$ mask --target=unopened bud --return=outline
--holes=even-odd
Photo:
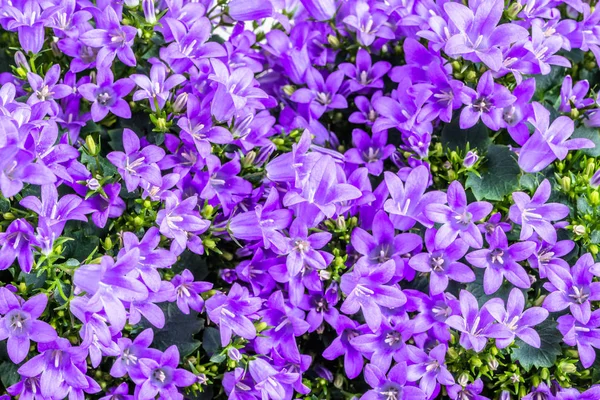
[[[573,226],[573,231],[575,235],[581,236],[585,234],[586,233],[586,229],[585,226],[581,225],[577,225]]]
[[[334,387],[341,389],[343,388],[344,380],[344,376],[341,374],[337,374],[333,382]]]
[[[600,185],[600,169],[597,171],[596,171],[590,180],[590,186],[592,186],[594,188],[598,188]]]
[[[523,6],[522,6],[519,1],[514,3],[510,4],[506,11],[506,14],[509,19],[515,19],[522,9]]]
[[[17,51],[14,56],[14,60],[17,67],[21,68],[27,72],[31,72],[31,69],[23,52],[19,51]]]
[[[186,108],[188,99],[188,93],[184,92],[184,93],[179,94],[174,102],[172,107],[174,112],[176,113],[180,113]]]
[[[247,168],[253,165],[254,161],[256,158],[256,152],[252,150],[251,150],[242,158],[241,163],[242,167]]]
[[[336,49],[340,47],[340,42],[337,36],[332,35],[328,35],[327,39],[330,46],[334,49]]]
[[[142,6],[144,14],[145,19],[149,24],[153,24],[157,21],[156,16],[154,1],[152,0],[142,0]]]
[[[563,176],[560,181],[560,183],[564,191],[568,193],[570,191],[571,187],[571,181],[570,177],[566,176]]]
[[[90,179],[86,181],[86,184],[89,189],[93,191],[99,190],[101,186],[99,182],[96,178],[90,178]]]
[[[293,85],[285,85],[283,88],[283,92],[288,96],[292,96],[294,93],[296,89],[295,88]]]
[[[238,349],[234,347],[232,347],[227,350],[227,354],[230,359],[236,361],[236,362],[241,360],[242,358],[242,356]]]
[[[470,168],[477,162],[479,158],[475,151],[469,151],[466,155],[463,161],[463,166],[466,168]]]
[[[138,6],[140,1],[138,0],[124,0],[125,5],[130,8],[136,8]]]
[[[96,144],[93,137],[89,134],[85,139],[87,149],[90,155],[95,156],[99,154],[97,145]]]

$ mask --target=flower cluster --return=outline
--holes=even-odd
[[[20,399],[236,399],[240,400],[337,399],[598,399],[596,348],[600,351],[600,223],[600,162],[600,101],[594,92],[600,83],[600,12],[590,0],[513,1],[381,0],[127,0],[123,1],[23,0],[0,2],[0,37],[5,44],[0,57],[0,366],[2,391]]]

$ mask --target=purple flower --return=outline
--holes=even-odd
[[[357,92],[366,88],[375,89],[380,89],[384,87],[383,76],[390,70],[391,66],[390,62],[382,61],[376,62],[373,66],[371,57],[367,51],[362,48],[358,50],[356,57],[356,65],[348,63],[341,63],[338,67],[349,79],[348,83],[350,92]]]
[[[400,307],[406,303],[406,297],[396,285],[386,285],[393,278],[395,271],[395,266],[394,261],[389,261],[365,270],[355,270],[346,273],[342,276],[341,281],[340,288],[347,296],[340,310],[346,314],[354,314],[362,309],[364,317],[370,329],[374,332],[378,330],[381,324],[383,317],[382,312],[380,307],[393,308]]]
[[[161,397],[176,400],[183,400],[184,398],[177,388],[189,386],[196,382],[196,376],[192,373],[183,369],[177,368],[180,361],[180,355],[177,347],[174,345],[165,350],[160,356],[160,358],[143,358],[139,360],[139,367],[130,377],[136,383],[135,398],[144,399],[154,399],[158,393]]]
[[[163,149],[153,145],[146,145],[140,151],[140,141],[137,135],[131,130],[126,128],[123,132],[123,145],[125,152],[113,151],[107,155],[108,160],[117,167],[119,174],[123,177],[128,191],[132,192],[139,186],[142,179],[152,185],[161,186],[162,182],[162,178],[160,170],[156,163],[163,159],[165,153]]]
[[[114,218],[121,216],[125,210],[126,207],[124,201],[119,196],[121,185],[118,183],[113,183],[104,186],[101,192],[85,201],[85,205],[84,206],[90,209],[92,213],[92,220],[99,228],[103,228],[106,224],[109,217]]]
[[[503,119],[509,133],[515,142],[521,146],[526,143],[530,135],[528,127],[526,123],[528,119],[533,113],[530,102],[536,88],[535,79],[531,78],[522,82],[512,91],[517,100],[503,109]]]
[[[514,103],[516,99],[507,88],[495,82],[491,71],[487,71],[481,77],[477,85],[476,91],[467,87],[463,88],[463,102],[465,106],[461,112],[460,117],[460,129],[467,129],[472,127],[481,119],[486,126],[493,130],[498,130],[504,126],[503,115],[504,109]]]
[[[92,118],[94,122],[101,121],[110,112],[119,117],[124,118],[131,118],[131,111],[129,104],[122,98],[133,90],[135,84],[131,79],[127,78],[120,79],[114,82],[114,77],[110,69],[100,68],[97,74],[96,84],[92,83],[81,84],[78,88],[78,92],[87,100],[92,102],[91,111]]]
[[[34,378],[39,377],[39,383],[40,394],[46,398],[66,398],[69,390],[89,390],[98,387],[97,383],[85,375],[87,351],[79,347],[72,347],[68,340],[63,338],[59,338],[51,342],[38,344],[38,349],[40,354],[33,357],[20,367],[18,373],[27,378]]]
[[[353,3],[350,14],[345,17],[343,21],[352,31],[356,32],[358,42],[364,46],[370,46],[377,38],[388,39],[395,39],[395,34],[387,23],[388,19],[386,13],[380,10],[371,10],[368,2],[364,0],[359,0]]]
[[[223,347],[229,344],[233,333],[246,339],[251,340],[256,337],[256,329],[249,317],[255,317],[257,311],[261,308],[262,302],[260,298],[250,296],[247,288],[243,287],[235,282],[227,295],[219,292],[206,301],[206,307],[208,315],[212,321],[219,325],[221,336],[221,343]]]
[[[384,211],[380,210],[375,215],[372,226],[373,235],[371,235],[361,228],[357,227],[352,231],[351,240],[352,246],[361,256],[355,265],[355,269],[359,269],[363,271],[368,271],[372,266],[376,266],[387,262],[392,261],[397,275],[403,276],[404,272],[404,262],[403,257],[421,246],[422,240],[420,236],[412,233],[394,234],[394,227],[389,217]]]
[[[158,109],[162,109],[171,95],[171,89],[185,81],[185,76],[178,74],[174,74],[166,78],[167,73],[167,69],[164,64],[158,62],[153,64],[150,70],[150,76],[134,74],[129,77],[140,89],[133,93],[133,101],[138,101],[144,99],[148,99],[152,110],[157,112],[156,105],[158,105]]]
[[[180,275],[176,275],[171,281],[175,288],[176,300],[178,308],[185,314],[189,314],[191,309],[198,312],[202,311],[204,305],[204,301],[200,295],[202,293],[212,289],[213,285],[212,283],[204,282],[194,282],[194,278],[191,272],[186,268]]]
[[[301,3],[305,10],[309,13],[311,17],[318,21],[326,21],[332,18],[335,14],[337,6],[335,0],[301,0]]]
[[[430,174],[426,166],[419,166],[411,170],[404,184],[399,176],[387,171],[384,174],[386,186],[389,191],[391,198],[385,201],[384,206],[384,210],[390,214],[390,218],[393,223],[395,228],[399,230],[407,230],[411,228],[418,222],[427,227],[432,227],[433,223],[424,213],[427,204],[446,203],[446,196],[443,192],[436,191],[425,193],[430,181]]]
[[[448,317],[459,313],[459,301],[451,295],[444,292],[436,295],[427,295],[418,291],[408,289],[404,291],[407,296],[408,300],[406,307],[407,311],[417,311],[418,313],[414,319],[414,335],[425,334],[430,335],[442,342],[448,342],[450,339],[450,334],[448,326],[445,322]]]
[[[518,242],[508,246],[508,241],[505,233],[501,228],[497,228],[489,239],[490,248],[475,251],[467,254],[466,258],[468,262],[476,267],[485,269],[483,281],[484,291],[487,295],[495,293],[501,286],[504,278],[519,288],[529,288],[531,284],[530,278],[525,270],[518,262],[526,259],[534,253],[536,246],[535,242],[530,241]]]
[[[126,311],[122,301],[129,302],[146,299],[148,295],[147,287],[130,273],[138,263],[139,257],[139,249],[135,249],[118,258],[116,262],[109,256],[103,256],[99,264],[83,265],[76,270],[73,279],[75,286],[81,291],[85,291],[89,298],[88,304],[91,308],[97,305],[105,310],[109,322],[117,329],[122,329],[126,322]]]
[[[474,382],[464,385],[456,384],[447,388],[449,397],[453,400],[462,400],[466,399],[473,400],[489,400],[489,398],[479,395],[483,390],[484,386],[483,381],[478,377]]]
[[[556,159],[563,160],[567,155],[570,150],[576,150],[586,148],[592,148],[596,145],[590,140],[585,138],[567,139],[574,133],[574,124],[573,120],[565,116],[561,116],[557,118],[550,124],[549,120],[550,116],[550,112],[540,103],[534,102],[533,107],[534,116],[528,120],[536,128],[533,134],[523,146],[519,153],[519,166],[526,172],[532,173],[541,171],[549,165]]]
[[[299,305],[299,307],[308,312],[306,320],[310,326],[308,332],[312,332],[324,328],[323,323],[323,319],[333,327],[337,326],[336,322],[339,317],[339,312],[335,307],[339,299],[337,284],[334,282],[324,293],[320,292],[313,292],[308,295],[305,295]]]
[[[88,220],[85,214],[86,210],[81,207],[83,201],[79,196],[72,194],[63,195],[59,200],[57,188],[54,184],[48,184],[41,187],[41,200],[34,196],[29,196],[22,199],[19,203],[22,206],[35,212],[41,218],[45,219],[52,228],[57,237],[60,236],[67,221],[72,220],[87,222]]]
[[[378,115],[368,98],[364,96],[357,96],[354,100],[355,105],[358,110],[352,113],[349,118],[349,122],[356,124],[364,124],[368,126],[372,126],[376,119]],[[372,97],[372,101],[382,96],[382,91],[377,91]]]
[[[291,224],[289,231],[290,236],[286,264],[290,277],[294,277],[303,270],[306,265],[314,269],[325,269],[328,263],[325,256],[329,259],[332,257],[326,253],[318,250],[328,244],[332,237],[331,233],[327,232],[317,232],[308,236],[308,227],[301,220],[297,219]]]
[[[105,396],[100,398],[99,400],[133,400],[134,396],[129,394],[129,388],[127,383],[123,382],[116,387],[108,389]]]
[[[349,149],[345,154],[346,163],[362,165],[364,164],[371,175],[379,176],[383,171],[383,163],[395,150],[395,146],[387,143],[388,136],[387,131],[374,132],[371,137],[364,131],[360,129],[354,129],[352,135],[354,148]]]
[[[425,244],[429,253],[420,253],[413,256],[409,262],[410,267],[418,271],[425,273],[430,273],[429,278],[429,282],[430,294],[435,295],[442,293],[446,290],[450,279],[462,283],[473,282],[476,277],[472,270],[467,266],[459,261],[466,253],[469,247],[466,242],[460,239],[454,240],[449,246],[442,248],[435,245],[436,230],[432,228],[427,230],[425,234]]]
[[[400,362],[393,367],[386,376],[379,368],[369,363],[365,368],[364,379],[370,385],[372,389],[366,392],[359,400],[387,400],[391,399],[406,400],[423,400],[428,399],[426,395],[421,389],[406,384],[407,376],[407,369],[406,362]]]
[[[136,336],[136,338],[132,340],[129,338],[119,338],[117,342],[120,350],[120,353],[114,362],[110,370],[110,375],[116,378],[122,377],[129,373],[129,374],[134,375],[133,371],[140,368],[139,361],[143,358],[149,358],[156,359],[160,357],[160,353],[158,350],[150,348],[149,347],[153,340],[154,336],[153,332],[151,328],[147,328]]]
[[[549,315],[548,311],[541,307],[531,307],[525,310],[525,299],[521,290],[514,288],[510,292],[505,308],[503,299],[495,298],[486,303],[487,309],[497,322],[505,326],[511,334],[510,337],[496,340],[496,346],[499,348],[504,348],[510,345],[513,341],[515,336],[531,346],[538,348],[541,346],[540,336],[532,327],[537,325],[544,321]]]
[[[511,335],[506,328],[502,325],[494,323],[494,318],[484,304],[480,311],[476,298],[470,293],[465,290],[461,290],[460,295],[460,307],[462,316],[454,315],[449,317],[445,322],[452,328],[461,332],[460,345],[467,350],[472,349],[478,353],[482,351],[486,346],[488,338],[496,338],[505,339]]]
[[[482,201],[468,204],[465,192],[460,182],[454,180],[448,187],[447,194],[448,206],[441,204],[428,204],[425,208],[425,215],[432,221],[443,224],[436,234],[435,239],[435,243],[436,247],[441,248],[447,247],[459,236],[470,246],[474,248],[481,248],[483,244],[483,238],[475,223],[484,218],[491,212],[493,207],[490,203]]]
[[[571,269],[567,269],[559,267],[555,268],[549,268],[548,273],[548,282],[544,284],[544,288],[550,292],[544,300],[543,307],[552,312],[558,312],[570,307],[571,314],[579,321],[585,324],[590,320],[591,312],[591,301],[600,300],[600,282],[592,282],[593,274],[591,268],[595,263],[594,259],[590,253],[583,254]]]
[[[579,109],[586,108],[594,103],[594,98],[585,98],[589,90],[589,82],[586,80],[579,80],[574,86],[573,84],[571,76],[567,75],[564,79],[561,88],[560,96],[561,102],[559,110],[567,113],[571,112],[572,108]]]
[[[513,23],[502,24],[498,26],[504,7],[504,2],[500,0],[491,0],[477,4],[475,11],[465,5],[453,2],[444,4],[444,9],[452,22],[459,32],[448,39],[445,48],[445,52],[450,55],[461,55],[465,58],[475,62],[481,61],[494,71],[498,71],[502,65],[503,59],[502,48],[506,47],[515,42],[528,38],[529,34],[526,29]]]
[[[0,289],[0,313],[4,315],[0,320],[0,340],[4,340],[8,338],[7,345],[8,354],[12,362],[16,364],[20,363],[25,359],[29,352],[30,340],[41,343],[53,342],[57,337],[56,331],[48,323],[38,320],[44,311],[48,301],[46,294],[39,294],[32,297],[23,303],[11,292],[4,287]]]
[[[564,260],[562,258],[571,252],[575,246],[575,242],[568,240],[563,240],[561,241],[557,241],[554,245],[541,240],[537,245],[536,250],[528,260],[531,267],[537,269],[539,274],[540,278],[546,278],[549,268],[569,268],[569,264]]]
[[[407,369],[407,380],[411,382],[419,381],[419,386],[426,395],[430,399],[440,384],[445,385],[453,385],[455,381],[452,375],[445,366],[445,357],[447,349],[445,344],[440,344],[429,351],[429,354],[415,346],[408,346],[408,357],[413,364],[409,365]]]
[[[345,97],[338,93],[344,78],[344,73],[342,70],[331,73],[324,81],[322,74],[317,70],[312,68],[307,71],[305,77],[308,88],[301,88],[295,91],[291,97],[291,100],[297,103],[308,105],[312,116],[318,119],[327,111],[331,109],[344,109],[348,107]]]
[[[110,6],[104,8],[104,13],[95,13],[96,21],[96,28],[83,33],[80,37],[81,42],[87,46],[100,49],[97,55],[97,65],[101,71],[108,72],[108,68],[103,67],[110,66],[116,56],[120,61],[129,66],[136,66],[136,59],[132,47],[137,30],[134,26],[121,26],[120,19],[114,9]]]
[[[35,156],[31,152],[11,146],[4,146],[0,151],[0,191],[3,196],[7,198],[14,196],[22,190],[24,182],[29,184],[40,185],[48,184],[56,182],[56,177],[49,168],[39,163],[34,163]]]
[[[73,93],[72,88],[64,84],[57,84],[60,77],[60,67],[57,63],[48,70],[43,79],[38,75],[31,72],[27,73],[27,78],[32,90],[32,93],[27,100],[27,104],[32,105],[42,102],[49,102],[54,114],[57,114],[59,109],[58,105],[55,100],[63,98]]]
[[[564,343],[570,346],[577,346],[579,357],[584,368],[588,368],[592,366],[596,358],[596,349],[600,349],[600,310],[594,310],[587,321],[583,321],[571,315],[563,315],[557,319],[558,324],[557,328],[563,336]]]
[[[261,358],[257,358],[249,363],[249,371],[255,383],[255,389],[260,392],[262,400],[283,400],[291,397],[294,391],[291,385],[299,379],[299,373],[289,372],[284,368],[280,370],[276,370],[273,366]]]
[[[233,0],[228,4],[229,8],[229,16],[235,20],[240,21],[247,21],[258,20],[270,17],[273,13],[273,6],[270,1],[254,0]]]
[[[509,218],[515,223],[521,225],[520,240],[527,240],[532,236],[534,231],[544,240],[551,244],[556,243],[557,237],[555,228],[550,221],[558,221],[564,218],[569,214],[569,210],[568,206],[557,203],[553,203],[545,204],[551,194],[551,185],[548,180],[544,180],[539,186],[531,199],[526,193],[520,192],[513,192],[512,197],[514,202],[509,211]]]
[[[201,241],[196,235],[205,232],[211,223],[201,218],[197,209],[197,196],[192,196],[180,202],[175,195],[169,195],[164,201],[164,209],[160,210],[157,215],[156,221],[160,226],[160,232],[167,237],[173,240],[171,244],[171,251],[177,254],[181,254],[186,247],[198,254],[203,254],[203,246]]]
[[[490,217],[485,223],[478,226],[480,232],[484,233],[486,241],[490,240],[489,238],[494,234],[495,230],[499,227],[505,232],[509,232],[511,229],[511,224],[507,222],[502,222],[502,213],[493,213]]]
[[[344,357],[344,369],[349,379],[355,379],[362,371],[364,361],[361,352],[350,342],[361,333],[357,329],[358,323],[341,314],[336,321],[335,328],[337,335],[329,346],[323,353],[323,357],[328,360],[333,360],[343,355]]]
[[[33,250],[32,246],[37,246],[40,244],[34,234],[33,227],[23,219],[18,219],[11,222],[5,232],[0,232],[0,243],[2,246],[0,249],[0,270],[5,270],[11,266],[15,259],[17,259],[22,272],[29,273],[33,265]]]

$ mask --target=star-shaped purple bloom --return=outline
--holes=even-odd
[[[0,270],[5,270],[11,266],[15,259],[17,259],[22,272],[29,273],[33,265],[33,251],[32,246],[36,246],[41,245],[34,234],[33,228],[28,222],[23,219],[18,219],[11,222],[5,232],[0,232],[0,243],[2,246],[0,249]]]
[[[64,84],[56,84],[60,78],[60,66],[56,63],[47,71],[43,79],[38,75],[31,72],[27,73],[27,78],[32,90],[32,93],[27,100],[27,104],[32,105],[42,102],[49,102],[54,114],[58,114],[59,107],[55,100],[63,98],[73,93],[72,88]]]
[[[397,363],[388,373],[387,376],[379,368],[372,364],[369,364],[365,367],[364,376],[365,381],[370,385],[372,389],[366,392],[359,400],[387,400],[391,399],[406,400],[426,400],[427,396],[421,389],[406,384],[407,378],[407,366],[405,361]]]
[[[496,292],[502,284],[504,278],[519,288],[529,288],[531,284],[530,278],[525,270],[518,262],[526,259],[534,253],[536,245],[534,241],[517,242],[508,247],[508,241],[506,235],[502,229],[498,227],[488,241],[491,248],[473,251],[466,256],[467,261],[476,267],[485,269],[483,281],[484,291],[488,295]]]
[[[505,325],[511,334],[509,337],[496,340],[496,346],[501,349],[510,345],[513,341],[515,336],[531,346],[537,348],[541,347],[541,341],[538,333],[532,327],[537,325],[544,321],[549,315],[548,311],[541,307],[531,307],[525,310],[525,299],[522,291],[517,288],[513,288],[510,293],[506,303],[506,309],[503,300],[499,298],[495,298],[486,303],[486,307],[498,323]]]
[[[345,97],[338,93],[344,79],[344,72],[340,70],[332,73],[324,79],[321,73],[313,68],[307,71],[305,76],[307,88],[301,88],[295,91],[291,97],[291,100],[297,103],[309,105],[311,113],[314,118],[320,118],[327,110],[334,109],[344,109],[348,107]]]
[[[584,368],[588,368],[592,366],[596,358],[596,349],[600,349],[600,310],[594,310],[587,321],[583,321],[571,315],[563,315],[557,319],[558,324],[557,328],[563,336],[564,343],[570,346],[577,346],[579,357]]]
[[[178,74],[174,74],[166,78],[167,72],[165,65],[160,62],[156,62],[150,69],[150,76],[139,74],[134,74],[129,77],[140,89],[133,93],[133,100],[138,101],[144,99],[148,99],[152,110],[156,112],[156,104],[158,104],[158,108],[162,109],[171,95],[171,89],[185,81],[185,76]]]
[[[213,283],[206,282],[194,281],[194,278],[191,272],[187,268],[179,275],[174,276],[171,282],[174,285],[177,305],[180,310],[185,314],[189,314],[191,309],[200,313],[203,310],[204,302],[200,294],[213,288]]]
[[[387,145],[388,139],[387,131],[374,132],[371,137],[364,131],[360,129],[354,129],[352,133],[352,140],[354,147],[348,150],[345,154],[345,159],[347,163],[360,165],[364,164],[371,175],[379,176],[383,171],[383,162],[395,152],[395,146],[391,144]]]
[[[474,248],[481,248],[483,244],[483,238],[475,223],[484,218],[491,212],[493,207],[490,203],[484,201],[474,202],[468,205],[465,190],[459,181],[454,181],[448,186],[447,197],[448,205],[438,204],[428,204],[425,208],[425,215],[432,221],[443,224],[436,234],[435,239],[435,243],[436,247],[441,248],[447,247],[459,236],[470,246]]]
[[[426,394],[427,398],[431,398],[434,393],[439,386],[439,384],[447,386],[455,383],[453,376],[448,370],[445,365],[445,358],[447,347],[445,344],[439,344],[429,351],[429,354],[417,347],[413,346],[408,346],[408,357],[413,364],[409,365],[407,369],[407,380],[411,382],[419,381],[419,388]]]
[[[115,82],[114,77],[110,69],[104,68],[99,68],[97,75],[96,83],[89,83],[83,84],[78,87],[78,91],[84,98],[92,103],[91,110],[92,118],[94,122],[102,121],[109,112],[121,118],[131,118],[131,110],[129,104],[122,98],[133,90],[135,84],[131,79],[127,78],[120,79]]]
[[[556,230],[550,221],[558,221],[568,216],[569,212],[568,206],[558,203],[550,203],[546,204],[551,194],[551,185],[548,180],[544,180],[537,189],[532,198],[524,192],[513,192],[512,197],[514,202],[509,211],[509,218],[515,223],[521,225],[520,240],[527,240],[533,235],[534,231],[544,240],[551,244],[556,243],[557,237]]]
[[[9,290],[4,287],[0,289],[0,312],[3,316],[0,320],[0,342],[8,338],[7,347],[8,354],[12,362],[16,364],[21,363],[29,353],[30,339],[36,342],[45,343],[53,341],[57,338],[56,332],[47,322],[37,320],[45,310],[48,300],[46,294],[41,293],[26,300],[28,301],[22,302]]]
[[[357,51],[356,60],[356,65],[349,63],[343,63],[338,66],[339,69],[343,71],[348,78],[350,78],[348,82],[350,91],[355,92],[360,91],[366,88],[371,88],[380,89],[384,87],[383,77],[391,69],[391,64],[386,61],[382,61],[376,62],[373,66],[371,57],[365,49],[361,48]]]

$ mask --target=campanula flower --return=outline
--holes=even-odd
[[[99,68],[97,76],[96,83],[86,83],[79,86],[78,91],[85,99],[92,103],[91,110],[92,118],[94,122],[100,121],[106,117],[109,112],[121,118],[131,118],[131,110],[129,105],[123,98],[131,92],[135,86],[135,82],[128,78],[125,78],[114,81],[114,77],[110,69]]]

